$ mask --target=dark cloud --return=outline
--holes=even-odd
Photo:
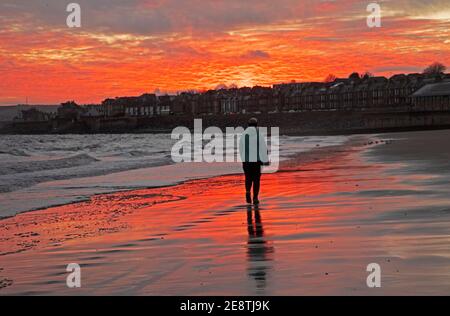
[[[0,9],[3,17],[1,21],[12,20],[31,27],[64,28],[67,15],[66,8],[67,4],[71,2],[79,3],[82,9],[82,24],[84,29],[88,31],[98,31],[118,33],[143,34],[147,35],[176,32],[213,32],[223,32],[231,29],[245,26],[262,25],[292,20],[298,21],[325,15],[335,15],[337,12],[329,12],[321,10],[324,1],[310,0],[280,0],[276,1],[268,0],[218,0],[214,1],[202,0],[94,0],[80,0],[72,1],[50,0],[1,0]],[[342,0],[341,10],[348,10],[348,2],[353,4],[354,0]],[[339,15],[351,12],[343,11]]]
[[[13,20],[24,22],[34,26],[55,27],[64,27],[67,14],[65,10],[68,3],[75,2],[81,4],[83,17],[83,26],[89,30],[102,30],[106,32],[141,34],[155,34],[171,32],[202,31],[219,32],[242,26],[251,25],[276,23],[288,20],[301,20],[328,17],[335,19],[350,17],[356,15],[363,16],[367,13],[365,9],[368,3],[373,1],[350,0],[322,1],[314,0],[217,0],[213,1],[209,0],[65,0],[3,0],[0,4],[0,23]],[[450,0],[387,0],[380,2],[384,12],[394,13],[406,16],[430,16],[444,12],[450,12]]]
[[[270,54],[264,51],[260,50],[253,50],[249,51],[240,57],[244,58],[253,59],[257,59],[261,58],[262,59],[266,59],[270,58]]]

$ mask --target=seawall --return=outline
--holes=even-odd
[[[179,116],[175,115],[146,118],[132,118],[128,117],[116,118],[88,118],[73,122],[56,121],[44,122],[20,122],[9,124],[0,131],[4,134],[37,134],[54,133],[58,134],[77,133],[150,133],[171,132],[175,127],[184,126],[190,129],[194,129],[194,119],[202,119],[203,127],[216,126],[223,130],[227,127],[245,126],[250,117],[257,117],[261,126],[280,127],[280,134],[301,135],[318,135],[364,133],[428,129],[450,128],[450,111],[437,111],[395,112],[385,113],[381,112],[329,111],[317,112],[305,112],[258,114],[213,115],[195,116],[187,115]]]

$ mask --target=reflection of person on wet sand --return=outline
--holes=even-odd
[[[260,212],[258,206],[255,206],[254,213],[254,222],[253,217],[252,206],[247,206],[247,213],[248,235],[247,252],[249,264],[248,273],[249,276],[255,279],[256,283],[256,288],[258,292],[262,292],[266,287],[267,270],[269,269],[268,262],[272,260],[271,255],[273,252],[273,247],[269,245],[265,239],[263,226]]]

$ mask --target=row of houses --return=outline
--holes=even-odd
[[[423,98],[422,105],[430,105],[434,104],[423,89],[432,85],[439,86],[446,85],[446,82],[450,82],[450,75],[427,76],[422,74],[411,74],[407,75],[403,74],[395,75],[390,78],[382,77],[375,77],[367,75],[360,77],[356,72],[347,78],[342,79],[338,78],[331,82],[322,83],[320,82],[298,83],[275,85],[274,90],[278,91],[281,98],[279,103],[282,111],[328,110],[361,110],[403,107],[413,107],[417,105],[417,99],[419,91]],[[449,100],[450,90],[444,88],[439,90],[443,93],[440,105],[445,105],[450,106]]]
[[[158,97],[154,94],[144,94],[137,97],[118,97],[114,99],[107,99],[102,102],[101,106],[106,117],[110,117],[131,116],[129,117],[148,116],[170,115],[170,111],[171,104],[176,96],[160,96]]]
[[[158,96],[154,94],[145,94],[135,97],[119,97],[104,100],[101,105],[88,105],[80,106],[72,101],[61,104],[55,116],[44,114],[36,110],[23,111],[22,116],[23,120],[49,120],[53,118],[67,120],[77,120],[82,118],[109,117],[149,117],[171,115],[203,115],[249,113],[269,113],[284,112],[340,110],[361,110],[391,108],[420,107],[432,109],[450,109],[450,74],[429,75],[419,74],[403,74],[395,75],[389,78],[369,75],[361,76],[354,72],[347,78],[338,78],[330,82],[312,82],[277,84],[270,88],[261,86],[214,90],[210,90],[202,93],[184,92],[177,95],[168,95]]]
[[[312,82],[279,84],[272,87],[235,88],[231,89],[212,90],[202,93],[182,93],[171,100],[170,113],[175,115],[182,114],[200,115],[217,114],[293,112],[302,111],[347,110],[360,111],[374,109],[401,109],[419,107],[427,107],[431,109],[450,108],[450,74],[429,75],[419,74],[403,74],[395,75],[389,78],[366,75],[364,76],[355,73],[346,78],[338,78],[330,82]]]

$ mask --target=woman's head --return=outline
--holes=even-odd
[[[251,118],[248,122],[248,126],[251,127],[257,127],[258,123],[258,120],[255,118]]]

